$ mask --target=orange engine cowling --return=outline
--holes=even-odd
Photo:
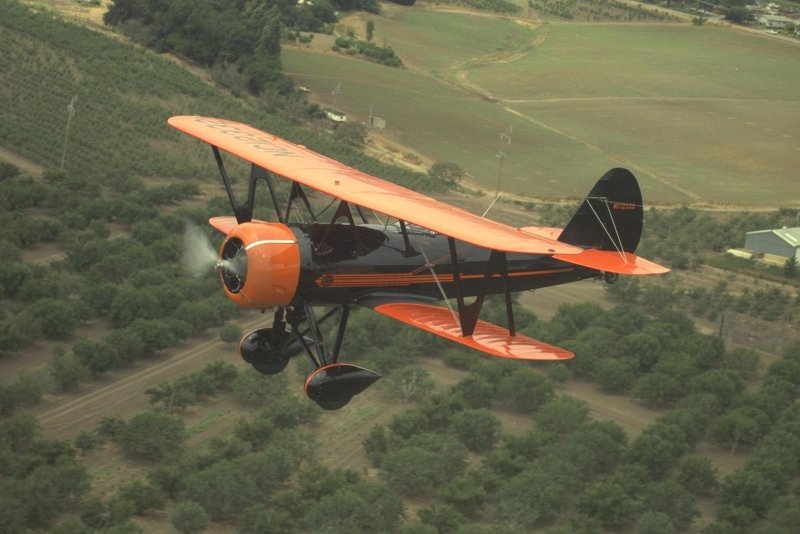
[[[284,224],[253,221],[238,225],[229,232],[220,250],[220,256],[217,265],[226,294],[237,305],[248,308],[267,308],[289,304],[295,296],[300,274],[300,255],[297,240],[292,231]]]

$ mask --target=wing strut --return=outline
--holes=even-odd
[[[461,287],[461,278],[458,263],[458,257],[454,238],[448,238],[451,260],[453,267],[453,278],[459,312],[459,318],[463,337],[473,335],[484,301],[489,289],[492,278],[497,277],[501,278],[503,285],[507,316],[509,335],[516,336],[516,330],[510,289],[508,281],[507,261],[505,252],[492,250],[484,275],[483,284],[475,300],[470,304],[465,303]]]
[[[304,191],[298,182],[293,181],[290,195],[287,204],[284,217],[282,222],[286,223],[289,219],[293,205],[294,200],[299,198],[303,202],[313,221],[317,221],[317,217],[314,213],[307,197]]]
[[[274,184],[272,179],[274,175],[269,171],[258,165],[252,163],[247,190],[247,199],[243,202],[238,202],[220,152],[217,146],[211,145],[217,165],[236,219],[239,224],[252,221],[255,199],[255,193],[257,182],[262,179],[267,185],[278,220],[284,224],[288,222],[294,200],[301,199],[313,219],[317,221],[308,199],[300,185],[296,182],[292,182],[292,188],[284,213],[281,212]]]

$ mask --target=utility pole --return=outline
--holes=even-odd
[[[500,195],[500,189],[502,178],[502,172],[504,160],[507,154],[501,150],[495,155],[499,159],[499,163],[498,176],[496,188],[496,196]],[[500,141],[508,145],[512,144],[511,143],[511,133],[513,133],[513,127],[510,123],[507,130],[500,133]]]
[[[507,155],[502,151],[498,151],[495,157],[499,158],[499,163],[498,176],[495,196],[499,195],[502,178],[502,173],[504,160]]]
[[[68,137],[72,119],[73,119],[75,112],[75,105],[77,101],[77,93],[72,98],[70,102],[67,107],[68,118],[66,128],[61,160],[59,169],[63,171],[66,153]]]

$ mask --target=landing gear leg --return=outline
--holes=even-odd
[[[345,304],[328,312],[318,321],[314,308],[306,301],[301,308],[291,308],[287,318],[298,341],[302,346],[315,369],[309,376],[305,384],[305,391],[308,397],[324,409],[333,410],[343,407],[356,395],[362,392],[380,377],[379,373],[351,364],[337,362],[343,340],[349,315],[349,306]],[[332,352],[326,348],[320,327],[321,323],[338,313],[339,321]],[[307,324],[307,332],[301,333],[299,326],[303,319]],[[305,334],[311,334],[311,343],[306,339]]]

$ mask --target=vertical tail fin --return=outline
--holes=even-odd
[[[558,238],[562,242],[582,247],[608,251],[613,250],[631,252],[636,250],[641,236],[643,223],[643,209],[641,192],[635,176],[625,168],[614,168],[602,176],[594,186]]]

